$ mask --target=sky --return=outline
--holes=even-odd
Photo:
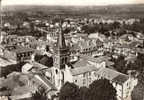
[[[113,4],[111,5],[120,4],[139,4],[144,3],[144,0],[2,0],[2,5],[5,5],[3,6],[8,5],[109,5]]]

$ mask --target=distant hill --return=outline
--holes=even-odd
[[[57,14],[74,15],[81,15],[98,16],[115,17],[144,17],[144,4],[134,4],[130,5],[117,5],[101,6],[34,6],[36,5],[28,6],[24,5],[14,6],[4,6],[3,9],[4,12],[42,12],[46,14]]]

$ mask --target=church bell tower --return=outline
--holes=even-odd
[[[64,69],[66,64],[70,63],[69,62],[69,55],[70,57],[69,48],[66,46],[65,39],[63,32],[62,26],[61,24],[58,32],[57,42],[55,48],[54,64],[54,65],[61,69]]]

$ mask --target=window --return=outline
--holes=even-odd
[[[86,73],[85,74],[84,72],[83,77],[86,77]]]
[[[89,78],[89,83],[91,83],[91,78]]]
[[[87,84],[86,83],[86,79],[83,79],[83,85]]]
[[[27,56],[30,56],[31,55],[29,51],[27,54]]]
[[[65,64],[67,62],[67,58],[65,58]]]
[[[58,74],[58,70],[57,69],[55,70],[56,74]]]
[[[61,61],[62,64],[65,63],[65,58],[62,58]]]
[[[128,82],[127,85],[128,86],[129,86]]]

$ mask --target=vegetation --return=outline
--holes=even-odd
[[[60,91],[59,98],[59,100],[79,100],[79,87],[73,83],[72,83],[66,82],[68,83],[65,83],[62,87]]]
[[[92,84],[90,84],[89,88],[85,87],[78,88],[78,86],[72,83],[67,83],[69,82],[65,83],[65,85],[61,88],[60,93],[60,100],[116,100],[116,91],[109,81],[105,79],[102,79],[94,81]]]
[[[7,67],[2,67],[0,70],[1,70],[0,77],[5,77],[6,78],[8,74],[9,74],[15,71],[17,72],[21,72],[21,70],[22,66],[26,63],[25,62],[21,62],[16,64],[5,66]]]
[[[132,100],[143,100],[144,98],[144,86],[143,88],[144,84],[144,68],[140,73],[138,77],[138,83],[136,87],[134,89],[132,93]]]
[[[120,56],[116,59],[112,59],[112,60],[114,63],[114,68],[118,71],[122,73],[123,73],[127,74],[128,68],[127,70],[126,63],[126,62],[124,58],[126,58],[124,56]]]
[[[89,90],[90,90],[89,93],[89,100],[116,100],[116,91],[112,85],[109,81],[105,79],[101,79],[101,80],[94,81],[91,85],[90,83]]]
[[[40,88],[33,94],[32,95],[32,100],[48,100],[47,94],[45,89],[44,88]]]
[[[139,73],[138,78],[138,83],[136,87],[134,89],[132,93],[132,100],[143,100],[144,96],[144,86],[143,88],[144,84],[144,65],[143,67],[144,63],[144,55],[142,54],[138,54],[138,57],[137,58],[133,63],[131,62],[127,64],[127,62],[125,61],[123,56],[121,56],[117,59],[113,59],[113,60],[115,63],[114,67],[120,72],[127,74],[128,70],[134,70]]]

